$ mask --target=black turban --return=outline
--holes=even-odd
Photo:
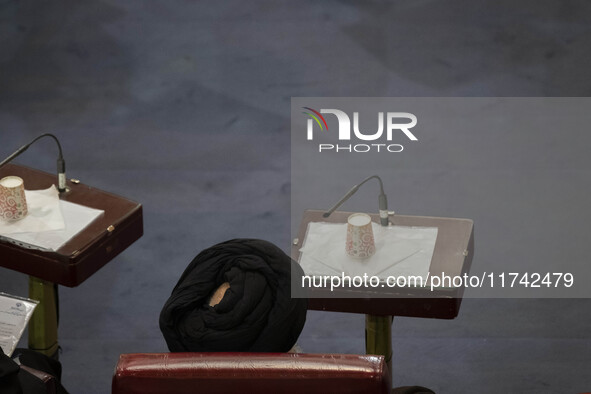
[[[291,271],[299,276],[303,274],[301,267],[280,249],[267,241],[252,239],[234,239],[213,246],[200,252],[185,270],[160,314],[160,328],[169,347],[172,352],[193,351],[201,352],[219,351],[286,352],[294,345],[305,323],[307,304],[307,299],[291,298]],[[209,296],[226,281],[230,285],[219,304],[210,307]]]

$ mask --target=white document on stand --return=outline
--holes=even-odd
[[[36,191],[26,191],[27,201],[30,205],[28,217],[16,222],[0,221],[0,236],[4,237],[7,241],[15,243],[28,248],[56,251],[100,216],[104,211],[87,207],[59,199],[55,185],[48,189]]]
[[[365,274],[369,276],[376,276],[384,280],[389,276],[422,276],[425,280],[428,274],[438,232],[437,227],[421,227],[393,226],[385,227],[372,223],[372,228],[374,235],[376,251],[373,256],[363,259],[356,259],[348,256],[345,251],[347,224],[337,223],[311,222],[308,227],[301,251],[300,264],[307,275],[332,276],[336,275],[361,276]]]
[[[0,346],[6,355],[11,356],[15,349],[32,315],[34,310],[39,302],[35,300],[13,296],[5,293],[0,293]]]

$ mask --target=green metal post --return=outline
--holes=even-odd
[[[366,354],[381,355],[385,356],[385,359],[391,375],[392,373],[392,351],[391,328],[393,317],[391,316],[382,316],[366,315]]]
[[[58,344],[57,329],[58,325],[57,304],[57,284],[31,276],[29,278],[29,298],[40,301],[34,312],[29,323],[29,348],[51,357],[57,357]]]

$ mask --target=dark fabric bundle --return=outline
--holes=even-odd
[[[275,245],[266,241],[253,239],[235,239],[218,244],[199,253],[185,270],[160,314],[160,328],[171,351],[231,351],[286,352],[294,345],[304,325],[307,308],[307,299],[291,299],[290,282],[292,268],[298,276],[303,274],[301,267]],[[212,307],[209,303],[209,297],[223,282],[228,282],[230,286],[220,303]]]

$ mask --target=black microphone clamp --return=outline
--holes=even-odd
[[[367,178],[347,192],[333,207],[323,214],[323,217],[329,217],[335,210],[352,196],[359,188],[362,185],[371,179],[375,178],[379,181],[380,187],[380,194],[378,197],[378,202],[380,221],[381,226],[388,226],[388,208],[387,197],[384,192],[383,188],[383,184],[381,179],[378,175],[374,175]]]
[[[24,145],[18,149],[8,157],[0,163],[0,168],[14,159],[25,151],[34,143],[38,140],[44,137],[50,137],[55,140],[58,147],[59,153],[57,161],[58,185],[58,191],[61,193],[67,190],[66,186],[65,163],[62,153],[62,149],[58,139],[55,135],[49,133],[45,133],[35,138],[29,143]]]

